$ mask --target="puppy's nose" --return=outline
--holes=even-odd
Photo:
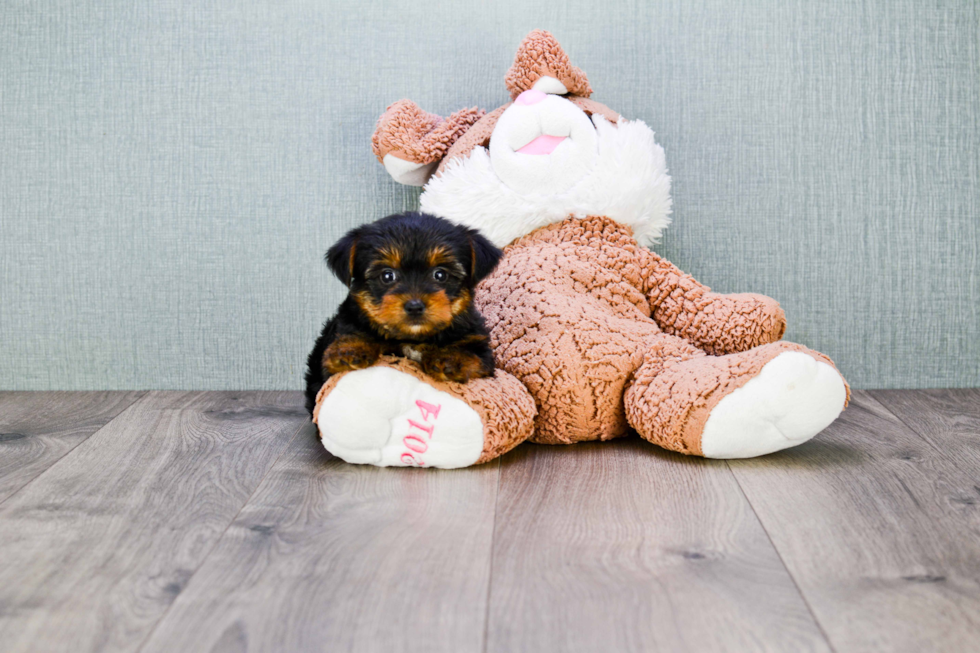
[[[547,97],[547,94],[538,90],[532,89],[523,92],[517,97],[516,101],[525,105],[532,105],[538,103]]]
[[[411,316],[417,316],[422,314],[425,309],[425,303],[418,299],[412,299],[404,303],[404,309],[407,314]]]

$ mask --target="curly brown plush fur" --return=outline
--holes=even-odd
[[[441,123],[413,105],[401,104],[379,122],[374,142],[396,144],[410,163],[440,163],[421,198],[423,204],[461,224],[475,225],[505,248],[499,266],[476,287],[474,302],[486,318],[497,367],[494,376],[461,386],[425,380],[445,397],[458,399],[478,413],[482,428],[484,462],[510,448],[522,437],[549,444],[611,439],[635,432],[651,442],[680,453],[724,457],[759,455],[803,442],[832,421],[847,402],[849,390],[828,357],[797,344],[780,342],[786,328],[785,316],[777,301],[759,294],[717,294],[637,242],[635,235],[645,243],[666,224],[670,203],[666,164],[649,128],[638,121],[625,121],[615,112],[590,98],[591,86],[549,33],[535,30],[523,42],[505,82],[514,101],[488,113],[469,112],[467,128],[451,129],[452,138],[438,140],[441,159],[431,157],[429,139]],[[553,158],[521,159],[528,136],[571,140],[543,154]],[[619,142],[658,156],[636,157],[624,168],[601,168],[599,160],[623,163]],[[401,362],[397,370],[416,379],[426,379],[417,367]],[[584,150],[592,126],[598,135],[617,135]],[[569,125],[583,126],[578,109],[589,119],[579,141]],[[332,377],[317,399],[323,402],[338,382]],[[617,171],[597,184],[592,170]],[[535,410],[513,408],[527,404],[522,391],[532,397]],[[661,220],[652,232],[650,215],[657,210]],[[711,448],[704,445],[712,423],[714,427]],[[569,169],[582,173],[563,184]],[[507,182],[499,170],[517,171]],[[399,112],[409,117],[400,122],[390,116]],[[789,398],[770,402],[772,393]]]

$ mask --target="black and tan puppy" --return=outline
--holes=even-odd
[[[427,214],[411,212],[393,215],[352,230],[326,252],[327,265],[350,290],[335,316],[327,321],[308,359],[306,406],[312,415],[316,395],[327,378],[333,374],[370,367],[383,353],[404,356],[419,362],[426,373],[439,380],[461,382],[494,374],[494,363],[484,319],[471,303],[476,284],[493,270],[503,253],[476,231]]]

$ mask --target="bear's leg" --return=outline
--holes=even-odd
[[[628,421],[642,437],[670,450],[713,458],[744,458],[764,455],[805,442],[825,428],[840,414],[847,402],[848,388],[828,357],[796,344],[779,342],[724,356],[709,356],[679,338],[663,334],[646,353],[645,361],[636,372],[624,396]]]
[[[406,466],[452,468],[463,467],[491,460],[528,438],[533,428],[534,403],[524,386],[512,376],[498,370],[494,377],[470,380],[467,384],[438,382],[425,376],[415,362],[385,356],[376,366],[330,377],[318,394],[313,418],[325,449],[347,462],[383,466]]]
[[[624,317],[614,314],[605,303],[592,301],[566,302],[559,298],[524,306],[520,317],[535,326],[523,329],[520,337],[506,342],[498,338],[494,350],[498,367],[512,374],[525,384],[537,402],[538,412],[531,441],[544,444],[567,444],[584,441],[607,440],[626,435],[631,431],[624,412],[623,397],[627,381],[642,362],[647,343],[660,335],[658,327],[649,319],[639,315]]]

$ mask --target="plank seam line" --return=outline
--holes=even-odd
[[[280,454],[269,466],[257,483],[250,494],[219,536],[190,576],[184,588],[189,585],[194,576],[198,573],[224,538],[230,528],[236,521],[243,510],[247,506],[272,470],[289,449],[299,432],[305,428],[307,421],[303,420],[290,437],[286,445]],[[181,598],[179,593],[162,613],[136,649],[137,652],[142,651],[152,636],[169,613],[173,606]]]
[[[878,390],[872,390],[870,391],[865,391],[865,395],[877,404],[890,415],[894,417],[897,421],[922,440],[928,447],[932,449],[942,458],[952,462],[954,467],[960,469],[959,460],[946,452],[933,443],[930,439],[909,423],[899,415],[891,410],[888,405],[877,396]]]
[[[486,598],[484,627],[483,640],[481,649],[483,653],[487,652],[490,615],[493,578],[493,565],[496,541],[496,520],[499,507],[500,485],[502,473],[502,468],[499,458],[496,460],[497,476],[495,490],[493,520],[491,530],[491,541]]]
[[[730,461],[726,460],[725,462],[743,498],[749,506],[767,538],[778,559],[797,590],[798,594],[806,607],[824,640],[832,652],[836,653],[836,649],[834,645],[814,611],[811,605],[785,561],[781,553],[775,544],[767,528],[740,483],[737,476],[731,466]]]
[[[80,446],[84,444],[127,412],[143,401],[143,400],[151,391],[142,391],[129,404],[107,422],[87,436],[82,439],[69,449],[62,455],[41,470],[33,477],[0,501],[0,507],[12,497],[18,494],[34,482],[40,477],[48,472]]]

